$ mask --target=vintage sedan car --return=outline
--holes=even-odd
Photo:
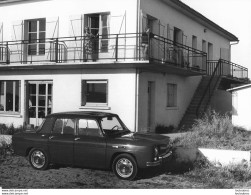
[[[73,112],[55,113],[47,116],[41,126],[36,130],[19,133],[13,135],[13,146],[15,154],[27,157],[32,167],[39,170],[45,170],[50,163],[55,164],[61,164],[73,166],[100,169],[112,169],[116,176],[121,179],[132,180],[137,176],[138,169],[161,165],[163,161],[167,160],[172,153],[169,137],[153,134],[133,133],[127,128],[116,114],[100,112],[82,112]]]

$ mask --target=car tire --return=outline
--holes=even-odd
[[[119,179],[128,180],[134,180],[136,177],[138,172],[138,168],[136,160],[131,155],[127,154],[119,154],[114,160],[112,165],[112,169],[114,173]]]
[[[46,170],[48,168],[49,162],[48,155],[43,150],[34,148],[35,149],[32,149],[29,153],[29,162],[32,167],[37,170]]]

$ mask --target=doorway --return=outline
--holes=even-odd
[[[39,126],[47,115],[52,113],[52,82],[50,81],[29,81],[26,88],[27,92],[27,110],[26,114],[27,118],[27,123],[35,126]]]
[[[151,81],[148,81],[148,97],[147,114],[147,127],[148,131],[154,132],[152,131],[154,131],[155,121],[155,82]]]

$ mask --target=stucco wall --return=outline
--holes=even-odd
[[[219,60],[221,52],[220,48],[230,49],[230,45],[228,40],[211,30],[206,28],[199,23],[188,17],[182,13],[174,9],[162,1],[156,0],[141,0],[141,8],[143,13],[154,17],[159,20],[159,21],[167,30],[167,25],[169,25],[169,28],[172,29],[176,27],[180,29],[184,32],[183,40],[183,44],[192,47],[192,37],[193,35],[197,37],[197,49],[202,51],[202,40],[204,40],[208,43],[209,41],[213,46],[213,60]],[[172,38],[173,31],[171,29],[170,33]],[[203,31],[206,29],[206,32]]]
[[[139,80],[139,131],[145,130],[147,129],[148,107],[148,82],[150,81],[155,82],[155,99],[154,103],[155,109],[154,120],[155,126],[159,124],[159,125],[163,125],[168,126],[172,125],[175,127],[177,127],[190,102],[197,87],[199,83],[201,78],[200,76],[190,77],[186,77],[168,74],[152,73],[142,72],[144,73],[140,73]],[[177,84],[177,107],[173,108],[167,108],[167,83]]]
[[[233,102],[232,113],[232,121],[234,125],[243,127],[250,131],[251,131],[251,122],[250,117],[251,107],[251,103],[250,99],[251,95],[251,89],[249,86],[248,88],[242,89],[237,90],[232,92]]]
[[[84,111],[88,110],[110,112],[118,114],[130,130],[134,131],[135,125],[135,85],[136,79],[135,74],[135,70],[131,69],[125,70],[86,70],[77,69],[75,70],[63,70],[57,71],[53,70],[33,71],[25,71],[13,72],[12,73],[1,71],[0,76],[1,80],[21,80],[21,113],[17,115],[9,115],[4,113],[0,114],[0,123],[12,124],[12,122],[15,126],[22,125],[24,121],[24,107],[25,103],[24,96],[24,85],[25,81],[33,81],[48,80],[53,81],[53,112],[70,111]],[[81,107],[81,81],[86,79],[99,79],[108,81],[108,106],[104,108],[102,107]]]

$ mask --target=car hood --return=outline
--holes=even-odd
[[[160,134],[148,133],[132,133],[124,135],[121,137],[126,139],[141,140],[145,140],[151,142],[165,142],[170,140],[171,139],[167,136],[159,135]]]

